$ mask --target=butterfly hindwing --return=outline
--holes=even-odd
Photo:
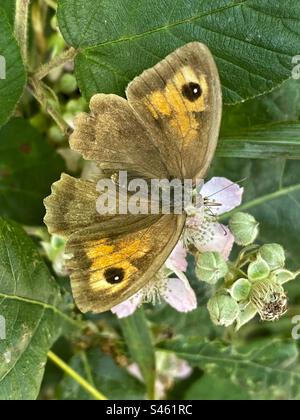
[[[133,214],[100,214],[97,210],[97,201],[101,195],[97,190],[97,181],[93,180],[89,180],[77,179],[66,174],[62,174],[61,179],[52,185],[52,194],[44,200],[46,211],[46,215],[44,221],[48,228],[49,233],[63,236],[68,239],[72,235],[78,232],[78,237],[90,235],[98,237],[100,232],[103,234],[113,233],[118,234],[126,232],[132,232],[148,226],[152,223],[157,220],[157,215]],[[124,196],[125,192],[121,190],[120,194],[115,195],[117,207],[120,198]]]
[[[185,220],[185,216],[166,215],[159,217],[148,226],[133,233],[116,234],[114,229],[105,231],[101,227],[99,232],[90,233],[82,231],[78,234],[74,234],[69,240],[66,252],[73,257],[66,263],[70,271],[73,294],[79,309],[83,312],[102,312],[110,309],[133,295],[146,285],[155,275],[174,248],[181,234]]]

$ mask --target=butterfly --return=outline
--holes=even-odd
[[[90,99],[90,114],[82,113],[75,119],[75,129],[70,138],[70,146],[87,160],[96,161],[104,176],[111,176],[117,171],[124,170],[143,179],[193,179],[204,178],[213,158],[218,139],[222,110],[221,87],[217,68],[211,53],[206,46],[198,42],[192,42],[177,49],[153,67],[145,71],[131,82],[126,89],[126,99],[112,94],[97,94]],[[76,179],[64,173],[60,180],[53,185],[51,195],[45,199],[46,214],[45,221],[50,233],[64,236],[67,240],[66,252],[70,257],[67,262],[75,302],[81,311],[98,313],[108,310],[134,295],[149,282],[163,265],[179,240],[186,222],[186,214],[113,214],[101,215],[96,209],[96,202],[99,195],[96,188],[96,180]]]

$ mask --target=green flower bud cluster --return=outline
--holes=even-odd
[[[67,273],[65,269],[65,247],[66,243],[65,239],[57,235],[52,235],[49,241],[42,241],[41,244],[48,258],[52,263],[54,271],[59,275],[62,276],[66,275]]]
[[[286,261],[284,249],[278,244],[252,245],[258,233],[258,224],[252,216],[242,213],[237,213],[237,217],[233,217],[231,221],[231,228],[239,244],[245,245],[235,262],[227,261],[218,252],[205,252],[196,256],[196,274],[199,280],[203,281],[215,287],[215,291],[208,303],[208,309],[212,322],[219,326],[229,327],[234,324],[238,330],[258,314],[263,321],[273,321],[278,320],[287,312],[287,295],[284,289],[284,284],[296,278],[299,272],[292,272],[285,267]]]

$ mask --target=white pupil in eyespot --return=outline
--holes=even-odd
[[[193,92],[195,93],[193,94],[197,94],[198,92],[198,88],[194,88]]]

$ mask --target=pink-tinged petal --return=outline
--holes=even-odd
[[[127,317],[133,314],[140,305],[142,302],[142,294],[140,293],[136,293],[135,295],[125,301],[114,307],[111,310],[112,313],[116,314],[119,319]]]
[[[201,195],[211,201],[213,200],[222,205],[219,207],[212,207],[213,213],[218,215],[229,211],[239,206],[242,201],[242,197],[244,190],[243,188],[224,177],[214,177],[206,183],[205,183],[201,191]]]
[[[179,379],[186,379],[192,374],[193,370],[191,366],[189,365],[187,361],[179,359],[178,362],[177,373],[175,377]]]
[[[234,244],[234,238],[228,227],[225,226],[218,223],[212,223],[210,226],[213,236],[211,240],[205,243],[200,243],[202,242],[195,243],[196,248],[201,252],[218,252],[223,255],[223,256],[227,261],[229,257]]]
[[[144,382],[144,380],[139,367],[136,362],[131,364],[127,366],[127,371],[134,377],[142,382]]]
[[[168,268],[173,271],[176,269],[183,272],[187,270],[188,263],[187,260],[187,251],[183,245],[182,241],[179,241],[169,257],[165,264],[167,268]]]
[[[197,301],[195,293],[189,284],[188,280],[186,278],[182,272],[179,278],[169,278],[165,289],[161,293],[166,302],[175,309],[180,312],[189,312],[197,308]]]

